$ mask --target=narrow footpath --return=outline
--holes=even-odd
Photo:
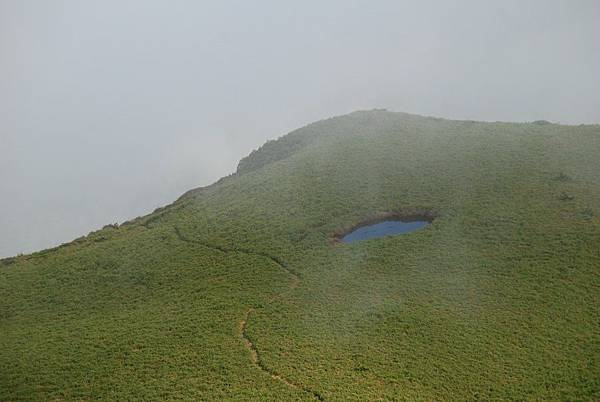
[[[301,390],[309,394],[316,399],[320,401],[325,401],[324,397],[319,393],[304,386],[290,379],[286,378],[267,366],[261,358],[260,353],[254,344],[247,335],[247,331],[248,323],[255,309],[251,307],[246,310],[244,316],[239,323],[239,333],[245,347],[249,351],[252,363],[259,369],[272,378],[283,383],[289,387]],[[273,297],[268,301],[271,303],[281,298],[298,287],[300,282],[300,276],[294,271],[289,268],[285,262],[278,257],[270,255],[266,253],[243,248],[230,248],[211,244],[197,240],[193,240],[186,237],[182,234],[178,227],[175,226],[174,229],[178,239],[184,242],[200,245],[204,247],[216,250],[223,253],[239,253],[257,256],[267,259],[274,263],[287,273],[292,280],[290,287],[287,291]]]

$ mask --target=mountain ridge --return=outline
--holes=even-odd
[[[148,219],[175,205],[188,197],[192,197],[215,188],[224,183],[244,174],[252,172],[270,164],[280,161],[292,156],[315,141],[318,135],[306,130],[315,129],[320,133],[327,129],[326,124],[339,121],[354,116],[371,117],[375,114],[389,114],[409,118],[472,124],[511,124],[526,125],[531,124],[570,127],[600,127],[600,124],[577,124],[569,125],[554,123],[544,120],[538,120],[530,122],[482,121],[460,119],[453,119],[401,112],[395,112],[384,109],[372,109],[370,110],[358,110],[345,114],[322,119],[291,131],[274,139],[269,140],[240,160],[235,172],[222,177],[210,184],[188,190],[176,199],[173,203],[157,208],[149,214],[137,217],[116,225],[128,225],[141,220]],[[48,251],[67,246],[103,229],[109,227],[115,227],[115,224],[107,224],[102,229],[98,229],[71,241],[53,247],[16,256],[11,256],[0,258],[0,264],[8,265],[16,258],[23,255],[30,255]],[[283,155],[277,154],[283,149]]]

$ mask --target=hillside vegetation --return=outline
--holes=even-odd
[[[0,261],[0,400],[433,400],[600,400],[600,127],[454,121],[381,111],[364,111],[320,121],[267,144],[241,161],[237,173],[208,187],[190,191],[173,204],[119,226],[109,226],[59,248]],[[411,212],[428,210],[437,217],[427,228],[410,234],[347,244],[333,242],[333,234],[378,214]]]

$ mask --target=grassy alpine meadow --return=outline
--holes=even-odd
[[[378,110],[357,112],[314,123],[268,143],[241,161],[237,172],[212,185],[188,192],[173,204],[119,226],[111,225],[57,248],[0,261],[0,400],[487,400],[600,400],[600,125],[563,126],[545,122],[517,123],[454,121]],[[335,235],[361,222],[388,214],[407,216],[425,212],[436,218],[426,228],[412,233],[345,244],[335,240]]]

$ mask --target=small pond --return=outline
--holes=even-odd
[[[417,220],[408,222],[404,222],[399,220],[386,220],[386,221],[359,227],[340,238],[341,241],[347,243],[375,238],[395,235],[402,234],[418,230],[429,224],[431,222],[424,220]]]

